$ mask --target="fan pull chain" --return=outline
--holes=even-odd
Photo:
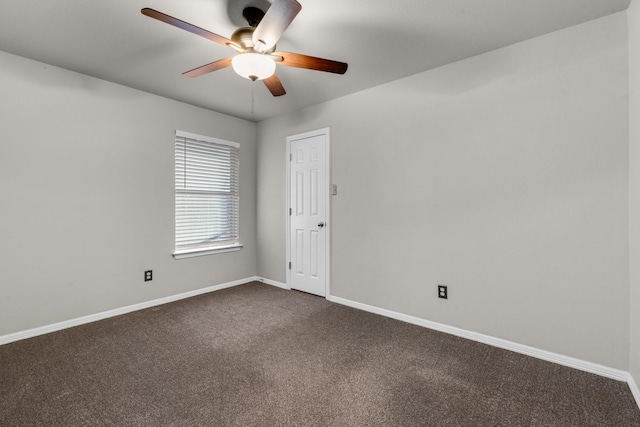
[[[255,85],[252,85],[251,96],[251,115],[252,121],[256,122],[255,121],[254,108],[254,101],[255,103],[254,94],[254,90],[253,86]]]

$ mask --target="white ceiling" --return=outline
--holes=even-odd
[[[233,50],[142,15],[140,9],[150,7],[228,38],[242,20],[239,15],[244,5],[260,5],[263,0],[0,0],[0,50],[227,114],[256,121],[319,103],[560,29],[624,10],[629,6],[629,0],[300,0],[302,9],[278,44],[278,49],[347,62],[350,68],[344,76],[279,66],[278,74],[287,92],[285,96],[274,99],[262,83],[242,79],[229,68],[194,79],[183,77],[182,72],[234,54]]]

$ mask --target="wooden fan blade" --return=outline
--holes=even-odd
[[[285,66],[309,69],[314,70],[334,73],[339,74],[344,74],[347,70],[349,64],[341,62],[320,58],[289,52],[276,52],[271,55],[282,57],[282,61],[278,64]]]
[[[183,73],[184,76],[192,78],[198,77],[211,72],[226,68],[232,65],[232,58],[224,58],[226,59],[221,59],[191,70]]]
[[[281,96],[287,94],[278,76],[274,73],[272,76],[266,79],[262,80],[271,93],[275,97]]]
[[[222,45],[234,47],[235,45],[232,41],[224,37],[186,22],[150,8],[143,8],[140,13],[160,21],[174,26],[190,32]]]
[[[254,47],[257,51],[264,52],[274,47],[286,29],[301,10],[301,5],[295,0],[275,0],[269,8],[255,30],[252,37],[254,43]]]

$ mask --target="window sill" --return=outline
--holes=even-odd
[[[209,255],[231,252],[239,251],[243,246],[241,243],[226,246],[222,246],[214,248],[198,249],[187,250],[173,253],[173,256],[176,260],[181,259]]]

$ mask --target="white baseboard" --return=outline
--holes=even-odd
[[[631,376],[628,372],[585,361],[513,342],[454,327],[403,314],[334,296],[327,298],[333,302],[376,314],[457,336],[515,352],[595,374],[616,380],[628,382],[632,388],[630,381]]]
[[[258,277],[257,280],[263,283],[273,286],[288,290],[290,290],[290,286],[289,288],[285,283],[278,282],[273,280],[260,277]]]
[[[89,315],[23,331],[0,336],[0,345],[6,344],[17,341],[85,324],[128,313],[196,296],[232,287],[259,280],[261,278],[255,277],[248,278],[196,290],[166,297],[111,310],[95,314]]]
[[[632,375],[630,374],[629,373],[628,383],[635,400],[639,407],[640,407],[640,390]]]

